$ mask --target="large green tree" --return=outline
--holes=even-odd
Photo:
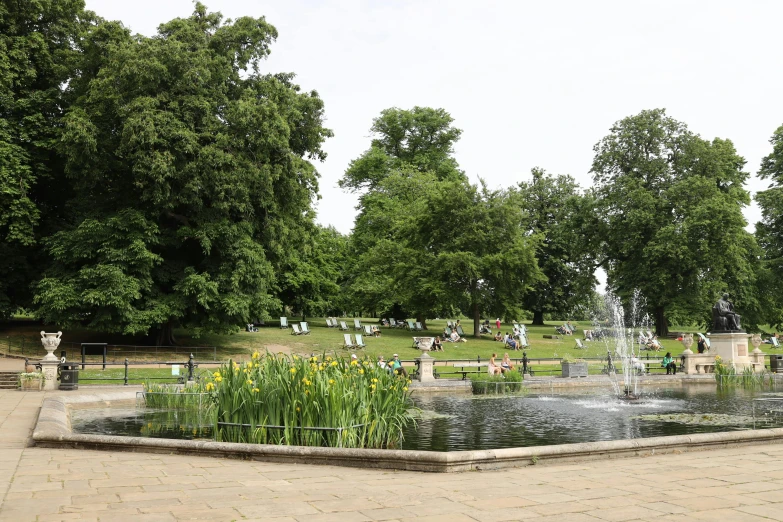
[[[63,87],[77,75],[76,64],[85,30],[92,23],[93,15],[84,11],[84,2],[79,0],[0,1],[0,318],[7,316],[21,306],[28,307],[31,303],[30,283],[35,280],[43,262],[37,243],[41,237],[57,227],[62,216],[59,197],[69,189],[62,183],[63,163],[55,148],[62,123],[63,112],[67,105]]]
[[[744,185],[748,175],[743,169],[745,163],[730,141],[717,138],[709,142],[689,131],[685,124],[668,117],[662,109],[645,111],[617,122],[606,137],[596,145],[592,169],[602,224],[596,235],[601,241],[609,288],[627,299],[637,287],[646,298],[659,335],[668,333],[667,310],[676,309],[679,317],[690,317],[707,323],[712,303],[724,289],[731,293],[739,310],[747,314],[759,309],[755,294],[754,260],[758,253],[754,238],[745,229],[746,223],[741,210],[751,201]]]
[[[449,314],[454,311],[439,301],[426,285],[404,284],[401,274],[408,274],[408,267],[416,267],[421,254],[406,248],[411,219],[424,204],[422,193],[433,189],[435,183],[441,180],[465,180],[453,156],[453,146],[462,131],[453,126],[453,119],[445,110],[425,107],[415,107],[409,110],[394,108],[384,110],[373,122],[371,129],[373,137],[370,148],[350,164],[339,184],[344,188],[360,194],[358,214],[350,241],[350,250],[354,256],[347,271],[348,301],[356,310],[376,311],[381,313],[394,311],[413,316],[426,325],[427,316]]]
[[[341,286],[344,276],[347,254],[347,238],[332,227],[324,227],[316,225],[302,247],[292,250],[290,257],[278,279],[281,288],[278,294],[283,306],[287,306],[301,314],[303,322],[309,316],[319,315],[340,314],[343,308]]]
[[[762,219],[756,226],[756,236],[763,253],[763,265],[758,292],[760,298],[764,303],[765,316],[764,321],[779,328],[783,325],[783,282],[779,276],[783,271],[783,124],[775,130],[770,140],[772,147],[771,153],[763,158],[759,172],[761,178],[769,181],[771,186],[755,195],[762,212]]]
[[[172,342],[171,328],[179,325],[194,331],[227,331],[278,308],[276,274],[291,262],[291,253],[309,241],[313,213],[311,204],[317,193],[317,173],[308,159],[324,159],[321,144],[331,133],[322,126],[323,104],[315,92],[302,93],[289,74],[263,74],[259,68],[278,32],[262,18],[243,17],[227,22],[198,3],[192,16],[162,24],[155,37],[94,38],[95,47],[84,55],[83,76],[70,86],[73,103],[66,113],[61,148],[67,159],[66,173],[76,192],[67,202],[68,218],[65,228],[47,240],[48,251],[54,262],[37,287],[38,312],[45,320],[66,326],[78,323],[98,330],[135,334],[157,329],[159,343]],[[112,33],[99,26],[96,37]]]
[[[527,212],[529,232],[540,236],[536,254],[538,264],[546,278],[538,281],[525,296],[523,303],[524,308],[533,312],[533,325],[544,325],[544,313],[565,316],[573,312],[577,306],[588,306],[596,283],[594,275],[597,253],[590,241],[588,232],[594,220],[592,198],[582,194],[579,186],[572,177],[565,175],[552,176],[539,167],[531,170],[531,180],[519,184],[521,205]]]
[[[534,285],[543,279],[535,258],[538,237],[528,235],[523,225],[525,215],[517,193],[512,190],[489,190],[484,183],[473,185],[464,180],[445,180],[434,184],[434,190],[425,191],[423,210],[412,220],[414,227],[407,240],[410,249],[421,254],[422,258],[409,268],[407,274],[414,279],[407,286],[414,288],[427,288],[437,302],[457,308],[473,319],[475,336],[479,337],[479,325],[482,314],[502,316],[518,308],[521,299]]]
[[[424,322],[428,317],[465,313],[474,319],[477,333],[480,314],[502,315],[517,308],[527,289],[541,277],[534,256],[537,238],[526,236],[526,218],[518,190],[489,190],[486,186],[470,184],[452,156],[453,144],[462,132],[451,126],[452,118],[444,110],[417,107],[409,111],[397,109],[385,110],[373,123],[374,138],[370,149],[350,165],[341,183],[344,187],[361,192],[359,210],[351,240],[351,250],[357,256],[349,271],[350,287],[354,302],[363,309],[384,311],[399,310]]]

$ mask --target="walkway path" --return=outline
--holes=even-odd
[[[285,465],[184,456],[80,451],[26,447],[43,393],[12,391],[0,393],[0,522],[88,520],[147,522],[190,520],[230,521],[321,522],[386,521],[445,522],[530,520],[534,522],[571,521],[677,521],[682,520],[741,521],[783,520],[783,445],[757,446],[665,456],[537,466],[503,471],[448,474],[378,471],[325,466]]]

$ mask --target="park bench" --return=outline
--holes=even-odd
[[[479,374],[487,372],[488,362],[472,362],[470,363],[454,363],[453,366],[456,373],[462,374],[462,380],[465,380],[468,374]]]

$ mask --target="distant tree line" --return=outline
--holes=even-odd
[[[659,334],[666,334],[670,321],[708,324],[711,303],[727,289],[748,326],[783,323],[783,125],[775,132],[759,173],[771,186],[755,196],[763,212],[755,234],[747,232],[742,209],[750,203],[744,160],[728,139],[705,140],[658,108],[617,121],[594,149],[591,187],[583,190],[572,177],[534,168],[529,177],[503,189],[469,181],[452,153],[461,133],[446,110],[423,107],[387,109],[372,121],[370,147],[349,164],[339,185],[359,196],[358,214],[351,235],[315,223],[314,203],[318,198],[318,176],[314,163],[327,157],[321,145],[333,134],[324,125],[324,104],[315,91],[303,93],[290,74],[268,74],[261,67],[278,33],[263,17],[226,20],[197,2],[193,15],[162,24],[154,38],[131,34],[121,23],[105,20],[85,9],[82,0],[42,0],[35,2],[4,2],[0,10],[0,318],[27,309],[48,323],[125,334],[150,334],[160,343],[174,343],[173,328],[186,328],[193,332],[230,332],[247,323],[288,312],[308,316],[358,313],[426,319],[464,314],[477,324],[481,318],[574,318],[595,305],[595,270],[604,267],[608,289],[627,299],[638,288],[645,297]]]

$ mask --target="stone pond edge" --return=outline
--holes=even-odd
[[[783,428],[699,434],[502,449],[442,452],[410,450],[355,449],[265,445],[162,439],[120,436],[76,434],[71,431],[70,410],[74,406],[108,405],[112,402],[135,400],[136,392],[124,391],[68,396],[47,397],[43,402],[33,434],[33,442],[40,447],[190,455],[284,463],[332,465],[365,468],[433,472],[455,472],[509,468],[554,462],[567,462],[660,454],[677,454],[682,452],[756,444],[773,444],[783,442]]]

